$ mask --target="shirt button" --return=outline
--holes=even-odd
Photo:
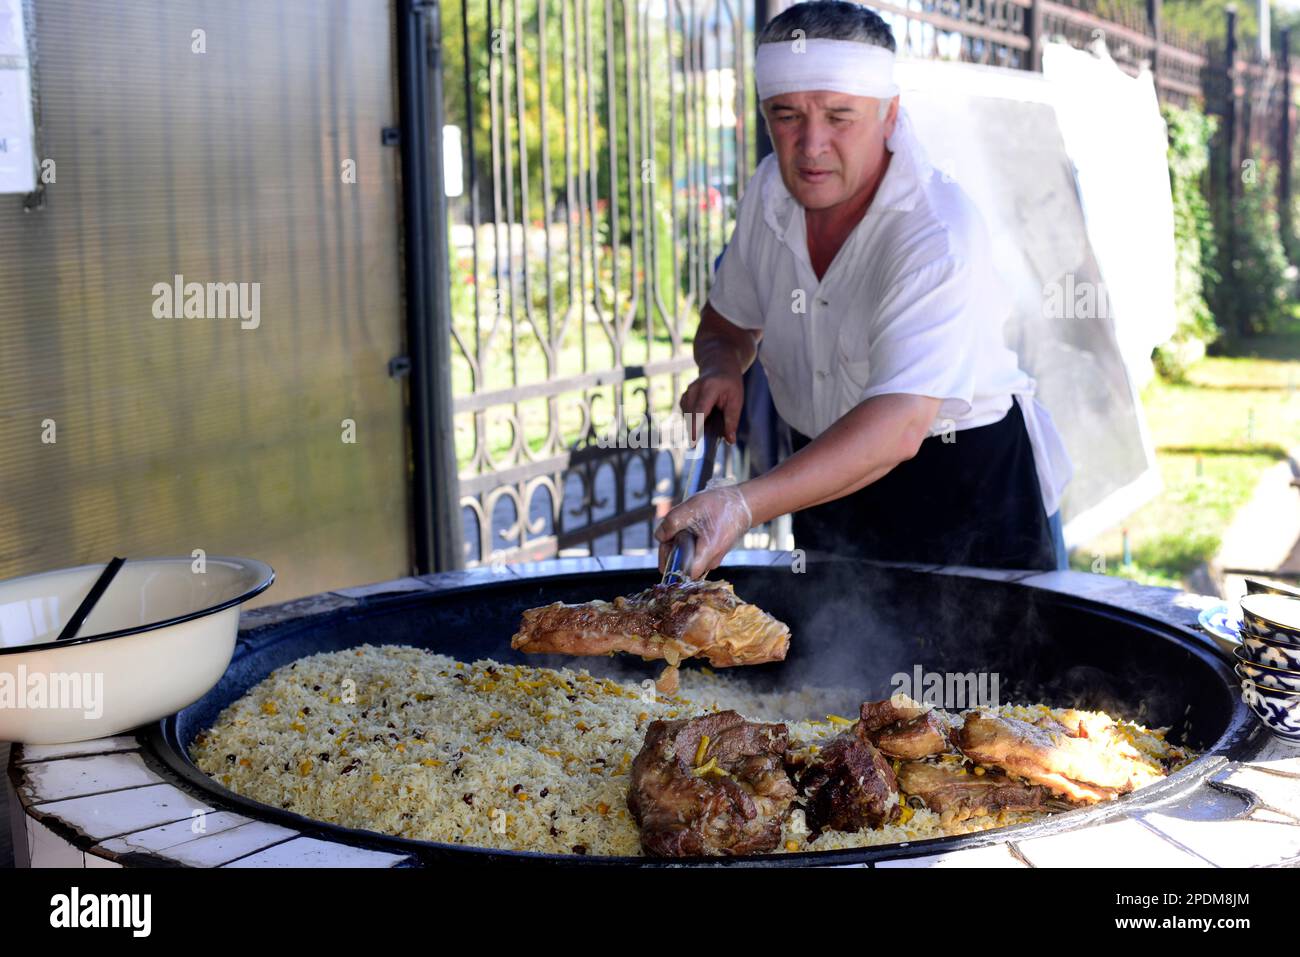
[[[817,370],[817,377],[820,379],[824,379],[828,376],[828,372],[825,370]]]

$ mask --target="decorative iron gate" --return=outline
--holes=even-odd
[[[746,6],[736,0],[633,2],[622,0],[462,0],[443,6],[444,150],[451,225],[452,383],[466,564],[542,558],[557,554],[617,552],[651,546],[653,522],[675,492],[683,449],[671,441],[672,409],[692,375],[691,340],[716,256],[730,235],[737,203],[751,168],[753,98],[746,81],[753,32]]]

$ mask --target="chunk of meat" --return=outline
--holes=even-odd
[[[725,711],[689,719],[651,721],[641,750],[633,762],[628,807],[640,829],[641,846],[647,855],[666,857],[706,855],[742,855],[771,850],[779,846],[783,821],[796,793],[782,762],[789,742],[786,725],[750,722],[734,711]]]
[[[512,638],[511,647],[529,653],[553,653],[573,655],[602,655],[620,651],[639,655],[646,659],[664,659],[672,666],[689,657],[702,657],[718,668],[783,660],[788,652],[790,633],[786,625],[736,596],[731,585],[724,581],[697,580],[671,584],[658,584],[638,594],[609,601],[598,600],[580,604],[557,603],[524,611],[518,632]]]
[[[860,726],[864,732],[870,733],[878,731],[886,727],[919,717],[931,710],[929,706],[924,705],[902,694],[897,694],[884,700],[863,702],[860,708]]]
[[[951,723],[945,713],[936,710],[877,732],[873,741],[886,756],[906,760],[918,760],[925,757],[949,752],[951,748],[950,739]]]
[[[892,698],[876,702],[864,702],[861,706],[858,727],[863,735],[888,757],[906,760],[916,760],[951,750],[950,736],[952,721],[945,712],[915,703],[908,699],[897,700]]]
[[[1047,716],[1037,724],[1013,718],[1003,718],[979,712],[966,714],[963,726],[954,736],[954,742],[963,754],[978,764],[995,766],[1079,803],[1093,803],[1114,798],[1160,778],[1164,775],[1117,734],[1098,737],[1078,737],[1070,735],[1066,726]],[[1091,726],[1088,731],[1098,730],[1100,726]]]
[[[964,774],[958,769],[928,763],[906,762],[901,765],[898,774],[899,787],[905,794],[918,796],[928,808],[939,814],[944,825],[986,815],[994,815],[1001,811],[1042,811],[1050,807],[1050,794],[1046,787],[1020,784],[997,772],[986,772],[982,775]]]
[[[804,764],[797,783],[805,800],[809,827],[816,833],[826,829],[855,832],[863,828],[876,828],[896,820],[901,814],[898,785],[891,765],[878,749],[855,729],[832,739]]]

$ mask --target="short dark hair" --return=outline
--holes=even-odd
[[[796,39],[796,31],[802,31],[797,35],[805,39],[835,39],[856,41],[885,48],[896,53],[896,42],[888,25],[878,14],[861,4],[844,0],[807,0],[788,7],[766,24],[760,31],[755,44],[790,41]]]

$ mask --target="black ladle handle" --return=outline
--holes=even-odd
[[[706,419],[703,428],[703,433],[687,456],[684,466],[681,502],[685,501],[706,488],[713,475],[718,446],[722,442],[725,425],[721,410],[715,408]],[[665,584],[671,581],[683,582],[689,579],[687,572],[693,562],[696,543],[696,538],[689,529],[682,529],[672,540],[673,547],[662,580]]]
[[[97,603],[126,560],[120,557],[114,557],[106,566],[58,636],[56,640],[60,641],[73,638]]]

